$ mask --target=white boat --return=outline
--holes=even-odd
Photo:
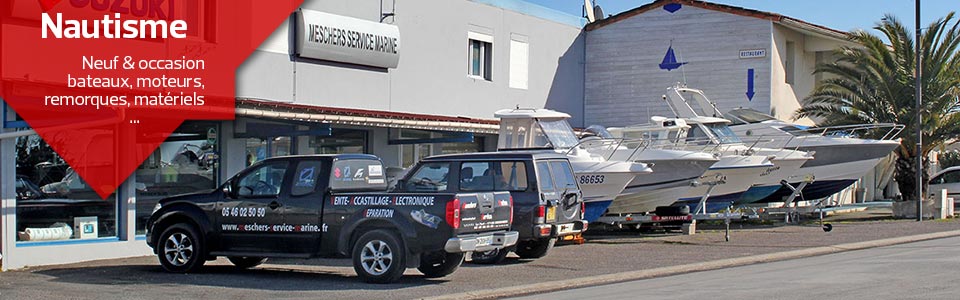
[[[705,125],[726,120],[703,117],[696,120],[692,125],[688,125],[686,119],[654,117],[651,123],[620,128],[607,128],[613,136],[629,139],[646,136],[653,136],[652,132],[666,132],[666,135],[655,135],[664,143],[672,145],[674,149],[709,153],[719,158],[698,180],[701,184],[687,188],[670,200],[678,205],[688,205],[695,209],[702,198],[707,197],[705,211],[714,211],[730,206],[758,181],[777,170],[776,165],[772,162],[773,156],[755,155],[744,144],[725,142],[719,137],[723,132],[715,132]]]
[[[668,206],[675,202],[684,195],[700,180],[702,175],[713,165],[719,161],[718,156],[708,153],[678,149],[658,138],[668,134],[669,128],[646,131],[639,134],[624,136],[619,132],[620,136],[615,136],[604,128],[595,126],[591,126],[584,130],[590,134],[599,138],[614,139],[621,137],[624,141],[612,156],[612,160],[637,161],[649,164],[654,172],[654,176],[640,176],[631,181],[620,195],[609,205],[607,213],[612,214],[623,214],[642,213],[654,211],[658,206]]]
[[[868,124],[826,127],[810,127],[780,121],[769,115],[752,109],[736,109],[723,116],[733,122],[731,129],[738,135],[746,138],[757,139],[759,146],[792,148],[815,153],[815,159],[803,165],[800,171],[813,174],[814,182],[806,186],[801,193],[805,199],[818,199],[830,196],[848,187],[871,170],[901,144],[896,138],[903,129],[903,125],[891,124]],[[761,202],[778,202],[790,193],[788,188],[782,188],[769,196],[757,201]],[[870,139],[856,138],[861,134],[873,134],[880,139]]]
[[[694,138],[706,139],[723,146],[723,152],[737,154],[746,154],[772,157],[772,162],[775,166],[766,170],[755,180],[755,184],[741,194],[739,198],[734,200],[737,203],[752,203],[768,197],[783,188],[782,181],[797,184],[805,180],[811,180],[814,176],[811,170],[802,170],[801,167],[808,162],[813,160],[815,152],[802,151],[800,148],[764,147],[772,144],[762,138],[751,141],[748,147],[728,125],[731,121],[724,119],[714,103],[708,99],[702,91],[678,85],[668,88],[664,99],[679,118],[683,118],[692,127],[687,135],[687,139]]]
[[[551,151],[566,154],[573,168],[585,200],[584,220],[593,221],[605,212],[610,203],[619,195],[630,182],[636,178],[653,172],[645,163],[610,160],[602,151],[591,152],[587,145],[581,144],[567,120],[571,117],[568,114],[544,109],[518,109],[499,110],[494,115],[501,120],[499,133],[498,150]],[[601,150],[605,145],[593,145]]]

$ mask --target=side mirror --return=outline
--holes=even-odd
[[[234,189],[234,181],[231,179],[226,182],[222,187],[222,191],[227,198],[231,198],[232,199],[237,198],[237,195]]]
[[[405,191],[406,189],[407,180],[403,179],[398,179],[395,186],[395,190],[401,191]]]

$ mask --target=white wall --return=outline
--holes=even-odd
[[[579,27],[533,16],[477,2],[462,0],[399,0],[396,4],[396,17],[386,19],[400,28],[400,60],[397,69],[381,69],[323,61],[295,59],[290,56],[289,20],[238,70],[238,96],[280,100],[312,105],[380,110],[493,119],[493,111],[518,105],[525,107],[548,107],[568,112],[578,116],[582,115],[583,45]],[[494,36],[492,81],[479,80],[467,77],[467,32],[473,30]],[[303,8],[354,17],[376,22],[379,18],[379,1],[309,1],[304,2]],[[528,89],[508,88],[510,34],[527,36],[529,44]]]
[[[769,111],[770,95],[770,21],[687,6],[671,14],[659,8],[586,32],[587,60],[585,94],[585,118],[588,124],[619,126],[648,122],[651,115],[671,115],[669,108],[661,99],[667,87],[685,81],[690,87],[704,90],[708,97],[717,102],[722,112],[739,107],[748,107],[763,111]],[[689,63],[678,69],[669,71],[658,68],[671,42],[678,60]],[[739,50],[766,49],[768,54],[765,58],[739,59]],[[754,69],[754,98],[749,102],[746,95],[748,69]]]

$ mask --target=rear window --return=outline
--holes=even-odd
[[[386,189],[387,186],[381,161],[365,159],[347,159],[345,160],[338,160],[334,161],[330,176],[330,188],[337,190],[354,190],[377,189]]]
[[[528,188],[526,172],[526,163],[522,161],[489,161],[485,162],[465,162],[461,165],[459,186],[461,191],[524,191]]]
[[[561,188],[572,189],[576,189],[578,188],[575,177],[571,168],[568,162],[564,161],[550,161],[551,169],[553,173],[557,186]]]
[[[420,165],[419,168],[414,171],[413,175],[408,178],[404,184],[404,191],[430,192],[447,191],[447,185],[450,169],[450,162],[434,162],[432,163],[425,163]]]

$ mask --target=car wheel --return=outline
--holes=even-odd
[[[247,269],[255,267],[265,262],[268,258],[260,257],[228,257],[228,260],[237,267],[241,269]]]
[[[424,274],[428,278],[434,278],[443,277],[456,271],[462,263],[464,259],[464,253],[456,253],[437,252],[433,253],[425,253],[421,255],[421,262],[418,270]]]
[[[501,263],[509,252],[509,250],[505,249],[496,249],[492,250],[483,252],[473,252],[471,255],[471,262],[477,264],[497,264]]]
[[[163,231],[158,242],[158,246],[157,254],[160,262],[163,269],[169,272],[182,273],[188,273],[197,271],[205,263],[204,250],[204,242],[194,227],[188,224],[181,223],[172,225]]]
[[[542,239],[535,241],[521,242],[523,243],[518,244],[515,253],[522,258],[527,259],[534,259],[543,257],[547,255],[550,250],[554,247],[556,240],[555,238],[550,238],[546,239]]]
[[[360,279],[365,282],[372,283],[389,283],[398,280],[403,274],[406,268],[405,261],[406,255],[406,251],[400,239],[392,232],[385,230],[375,230],[364,233],[354,245],[352,253],[353,266]]]

